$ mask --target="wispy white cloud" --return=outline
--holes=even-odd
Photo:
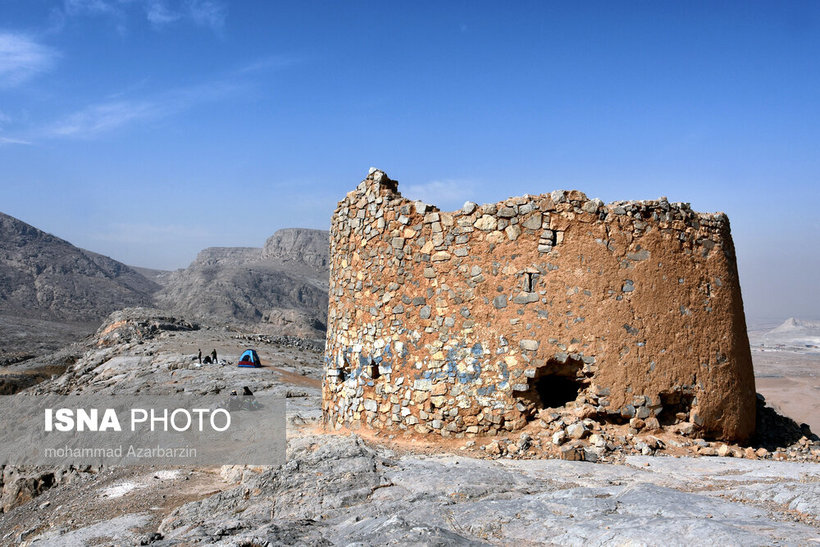
[[[146,15],[150,23],[156,27],[162,27],[183,20],[188,20],[199,26],[208,27],[217,32],[223,30],[227,14],[227,6],[218,0],[187,0],[174,6],[166,0],[145,0]]]
[[[421,184],[410,184],[400,188],[402,195],[409,199],[422,201],[429,204],[434,205],[444,210],[454,210],[460,208],[469,198],[475,186],[472,181],[455,179],[445,179],[443,180],[436,180]]]
[[[228,12],[226,4],[221,0],[64,0],[63,9],[52,17],[58,23],[62,25],[61,16],[75,17],[84,16],[104,16],[113,20],[122,34],[126,32],[128,16],[135,16],[134,11],[142,14],[153,27],[160,28],[184,21],[219,32],[223,29]]]
[[[11,145],[31,145],[32,143],[28,141],[21,139],[5,137],[0,136],[0,146]]]
[[[56,51],[39,43],[30,37],[22,34],[4,32],[0,34],[0,87],[10,87],[22,84],[36,75],[46,71],[53,66],[54,61],[58,55]]]
[[[65,0],[64,3],[65,12],[70,15],[81,15],[90,14],[94,15],[101,14],[113,14],[118,12],[118,6],[113,2],[109,2],[105,0]]]
[[[159,113],[159,107],[156,103],[145,102],[117,101],[92,105],[82,110],[69,115],[46,129],[45,134],[52,137],[74,137],[89,138],[116,129],[133,122],[155,118]]]
[[[195,23],[202,26],[207,26],[217,31],[223,29],[227,13],[227,9],[225,5],[214,0],[189,0],[187,3],[187,12]]]
[[[104,17],[112,21],[119,35],[124,36],[128,34],[128,14],[126,9],[131,0],[64,0],[64,10],[62,19],[59,29],[65,24],[65,18],[70,17],[91,16]],[[52,21],[59,21],[59,18],[52,17]]]
[[[133,124],[149,122],[177,114],[198,105],[223,99],[243,89],[243,85],[236,83],[213,82],[206,84],[176,89],[157,94],[151,97],[138,100],[119,99],[106,101],[88,106],[64,117],[56,122],[48,125],[38,133],[46,137],[55,138],[92,138]]]
[[[181,18],[180,14],[171,10],[163,0],[148,0],[146,7],[146,15],[149,22],[156,27],[164,26],[177,21]]]

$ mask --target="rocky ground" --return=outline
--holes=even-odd
[[[401,544],[601,544],[672,545],[718,543],[733,545],[806,545],[819,539],[820,471],[816,464],[747,460],[629,456],[621,466],[557,460],[482,460],[451,453],[426,455],[368,444],[355,435],[312,435],[294,432],[289,443],[288,464],[277,469],[113,469],[83,476],[2,516],[3,544],[21,542],[29,545],[146,544],[160,545]]]
[[[49,321],[28,317],[0,313],[0,368],[41,355],[46,355],[85,337],[94,332],[99,325],[98,323],[73,323],[54,321]]]
[[[799,464],[776,465],[772,463],[635,457],[618,466],[552,460],[486,461],[450,454],[424,456],[367,445],[354,435],[341,437],[309,436],[295,438],[291,443],[288,465],[281,469],[265,471],[214,497],[185,505],[168,515],[159,528],[168,545],[179,539],[227,544],[303,541],[331,544],[424,543],[515,543],[534,544],[668,543],[691,544],[706,540],[732,544],[804,542],[817,537],[816,520],[820,499],[817,469],[807,469]]]
[[[820,450],[812,435],[761,406],[762,421],[769,430],[791,427],[791,446],[775,446],[773,433],[753,446],[728,446],[662,430],[590,423],[573,414],[545,412],[546,434],[539,423],[523,434],[479,438],[466,437],[433,443],[430,438],[389,436],[363,431],[324,432],[320,424],[321,355],[315,342],[198,325],[153,311],[135,310],[112,316],[94,337],[50,357],[11,366],[25,372],[59,365],[64,370],[27,389],[37,392],[88,392],[127,394],[148,389],[172,392],[215,393],[248,385],[255,393],[284,395],[288,404],[288,462],[279,468],[10,468],[2,469],[0,543],[35,545],[174,545],[207,544],[232,545],[430,543],[439,544],[623,544],[810,544],[820,541],[820,466],[815,462]],[[240,370],[232,364],[249,344],[257,349],[266,367]],[[224,365],[199,365],[196,355],[200,348],[205,355],[215,348]]]

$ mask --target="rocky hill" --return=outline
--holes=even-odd
[[[80,248],[8,215],[0,213],[0,326],[0,361],[7,359],[17,360],[55,348],[92,332],[107,315],[113,311],[127,306],[149,305],[160,286],[132,268],[105,256]]]
[[[49,234],[10,216],[0,213],[0,309],[4,313],[53,320],[76,321],[100,321],[111,312],[122,307],[149,304],[159,285],[127,266],[110,258],[79,248],[64,240]]]
[[[323,336],[327,312],[328,271],[328,231],[293,228],[280,230],[270,237],[262,248],[209,248],[202,250],[189,267],[171,274],[165,286],[156,296],[156,304],[163,308],[211,322],[261,323],[280,334],[315,337]]]
[[[279,230],[266,241],[262,254],[263,259],[294,267],[306,266],[317,272],[326,272],[329,268],[329,231],[292,228]]]

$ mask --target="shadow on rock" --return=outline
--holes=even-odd
[[[754,436],[749,440],[749,445],[755,448],[764,448],[772,452],[781,447],[788,447],[798,442],[801,438],[805,437],[811,441],[819,441],[820,437],[813,433],[806,423],[799,424],[792,419],[780,414],[774,409],[766,405],[764,396],[758,392],[756,410],[756,430]]]

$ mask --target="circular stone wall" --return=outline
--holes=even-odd
[[[733,246],[726,215],[694,213],[687,204],[656,201],[601,203],[575,191],[511,198],[503,202],[479,206],[468,202],[460,211],[442,212],[427,204],[405,200],[398,192],[397,183],[376,169],[338,204],[331,223],[330,297],[322,407],[326,423],[332,427],[365,425],[373,428],[459,436],[521,429],[544,408],[566,405],[603,420],[656,417],[664,425],[689,422],[704,435],[730,440],[747,438],[755,428],[755,388]]]

